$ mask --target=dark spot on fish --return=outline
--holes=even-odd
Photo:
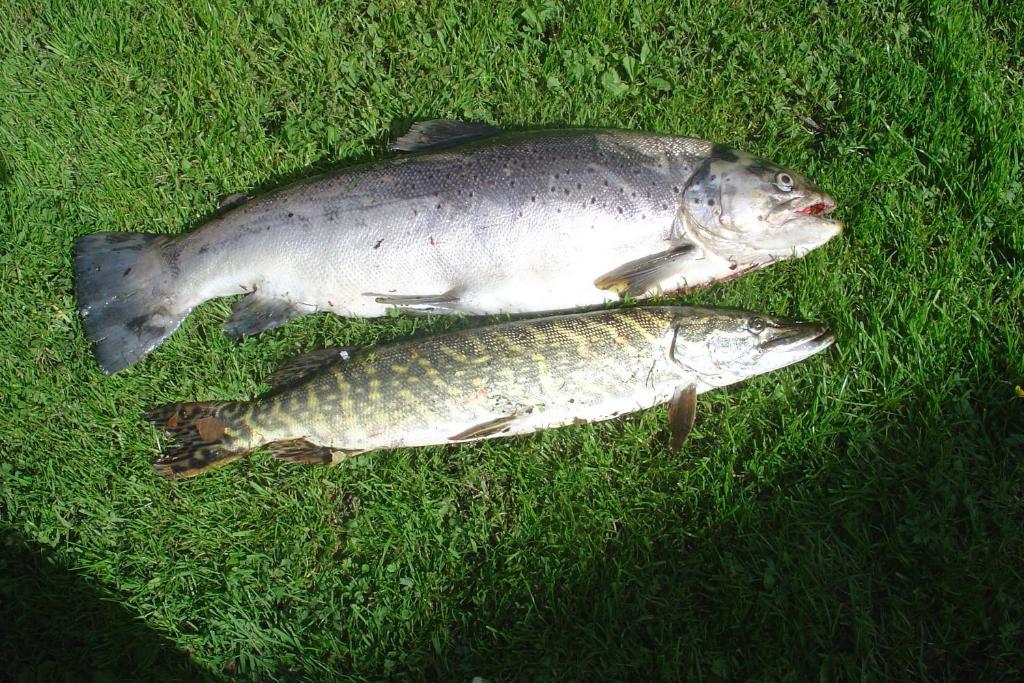
[[[618,213],[621,214],[623,213],[623,207],[619,206],[617,208]]]
[[[473,191],[469,191],[469,197],[473,197],[474,196],[474,192]]]
[[[564,191],[566,196],[570,195],[570,191],[567,187]]]
[[[290,212],[289,211],[288,216],[287,214],[288,218],[292,218],[294,217],[294,213]]]
[[[442,206],[441,204],[437,204],[436,207],[437,210],[441,210]]]
[[[127,322],[127,327],[141,337],[148,326],[148,318],[150,317],[145,314],[140,314],[142,315],[136,316]]]
[[[715,205],[715,201],[713,198],[709,198],[706,203],[710,206],[714,206]]]
[[[384,240],[383,238],[379,240],[376,243],[373,248],[374,250],[379,249]]]
[[[737,263],[730,263],[729,269],[732,270],[737,270],[735,269],[739,266],[738,265]]]
[[[536,202],[537,198],[536,195],[532,195],[534,196],[531,196],[531,202]]]
[[[429,241],[430,245],[432,246],[436,246],[433,236],[430,236]]]
[[[559,179],[560,178],[560,174],[559,173],[555,173],[554,176],[555,179]]]
[[[728,162],[733,162],[738,161],[739,158],[735,151],[723,145],[717,144],[712,147],[712,156]]]
[[[125,277],[131,272],[132,268],[130,267],[129,267],[123,272],[122,277]]]
[[[582,188],[582,184],[581,183],[577,183],[576,186],[578,190]]]
[[[204,245],[198,250],[198,254],[202,255],[203,254],[207,253],[209,249],[209,245]]]
[[[716,180],[717,176],[716,174],[713,174],[709,176],[709,180],[712,181]]]
[[[591,196],[590,203],[592,204],[596,203],[596,197]]]
[[[677,186],[673,186],[673,193],[677,194],[680,192],[680,188]]]

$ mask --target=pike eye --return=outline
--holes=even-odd
[[[774,184],[780,191],[787,192],[793,191],[794,183],[792,176],[785,172],[780,172],[775,175]]]
[[[748,329],[755,334],[759,334],[764,331],[767,325],[764,319],[760,318],[752,318],[748,323]]]

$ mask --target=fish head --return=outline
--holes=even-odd
[[[671,360],[693,375],[708,388],[722,387],[796,363],[831,346],[835,340],[834,334],[823,324],[781,319],[741,310],[684,308],[673,322],[673,338],[670,350]]]
[[[754,267],[789,258],[799,257],[820,246],[842,231],[842,223],[826,216],[836,208],[835,199],[798,174],[743,152],[718,147],[693,175],[685,189],[680,214],[689,235],[705,248],[739,266]]]

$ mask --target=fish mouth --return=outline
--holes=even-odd
[[[832,212],[836,207],[836,201],[829,199],[822,199],[806,206],[796,211],[796,213],[804,215],[820,216]]]
[[[816,191],[807,194],[795,197],[776,206],[770,213],[770,217],[785,221],[786,217],[801,216],[810,216],[819,217],[827,215],[836,209],[837,203],[835,199],[826,193]]]
[[[832,331],[817,323],[796,322],[786,325],[783,329],[779,330],[777,336],[760,344],[761,350],[781,350],[789,352],[815,353],[828,347],[835,343],[836,337]]]

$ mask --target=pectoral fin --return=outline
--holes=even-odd
[[[474,426],[448,439],[451,442],[458,442],[479,439],[499,434],[509,429],[510,425],[517,417],[517,415],[510,415],[497,418]]]
[[[297,383],[311,376],[320,370],[336,362],[347,361],[357,347],[332,347],[324,349],[313,351],[291,359],[282,364],[278,369],[265,379],[265,383],[278,390]]]
[[[668,405],[668,413],[671,436],[669,447],[671,452],[675,453],[679,451],[694,426],[696,414],[697,394],[696,385],[690,384],[677,390]]]
[[[236,304],[229,319],[224,323],[224,331],[227,336],[234,338],[253,335],[280,326],[293,319],[315,311],[315,307],[307,304],[302,304],[283,298],[277,298],[263,294],[260,290],[246,296]]]
[[[698,253],[694,244],[687,242],[668,250],[626,263],[598,278],[594,284],[599,288],[613,291],[621,295],[641,296],[665,280],[678,275],[686,268],[687,263]]]
[[[376,303],[394,306],[403,310],[425,312],[435,311],[458,312],[460,299],[454,289],[441,294],[431,295],[401,295],[381,294],[369,292],[363,294],[367,296],[373,296]]]
[[[487,124],[448,120],[428,120],[415,123],[411,126],[410,130],[389,145],[389,149],[407,152],[414,152],[439,149],[452,146],[473,140],[485,138],[501,133],[502,129]]]

